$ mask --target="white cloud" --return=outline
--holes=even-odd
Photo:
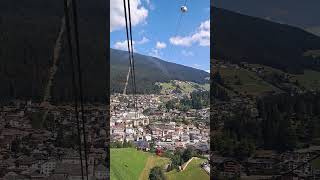
[[[182,52],[182,55],[187,56],[194,56],[194,53],[190,51],[182,50],[181,54]]]
[[[166,43],[157,41],[156,44],[157,45],[153,48],[151,50],[148,55],[159,58],[161,58],[162,54],[161,49],[167,48],[165,47],[167,46]]]
[[[127,40],[123,40],[125,41],[119,41],[114,44],[114,48],[117,49],[123,50],[127,51],[128,49]],[[148,38],[144,37],[139,41],[132,41],[133,45],[133,50],[136,51],[135,47],[137,46],[135,45],[141,45],[146,43],[150,41]]]
[[[156,44],[156,48],[158,49],[162,49],[166,48],[166,43],[162,42],[159,42],[159,40]]]
[[[181,46],[190,46],[195,43],[196,43],[200,46],[209,46],[210,44],[210,20],[208,20],[206,21],[201,23],[199,27],[197,29],[195,33],[189,36],[181,37],[182,36],[171,37],[170,39],[170,43],[174,45]]]
[[[121,29],[121,28],[125,27],[124,9],[122,0],[111,0],[110,3],[110,32]],[[131,0],[130,3],[131,16],[131,20],[132,26],[135,26],[141,23],[146,23],[146,19],[148,15],[148,10],[144,7],[142,5],[140,0]]]
[[[193,64],[193,67],[196,68],[200,68],[202,66],[198,64]]]
[[[123,41],[119,41],[114,44],[114,48],[116,49],[123,50],[127,51],[128,49],[127,40]],[[135,52],[135,41],[131,42],[133,43],[133,48]]]
[[[137,44],[144,44],[149,42],[150,40],[148,38],[144,37],[139,41],[137,41]]]
[[[183,37],[177,36],[175,37],[171,37],[170,39],[170,43],[174,45],[187,46],[191,46],[192,44],[192,38],[190,37]]]
[[[210,70],[204,70],[209,73],[210,73]]]
[[[160,56],[161,52],[157,49],[153,48],[151,51],[150,53],[149,51],[149,55],[157,58],[161,58],[161,54]]]
[[[210,20],[208,20],[206,21],[201,23],[200,27],[198,28],[201,30],[210,30]]]

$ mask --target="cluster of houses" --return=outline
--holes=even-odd
[[[213,106],[211,107],[210,112],[211,121],[216,123],[218,127],[223,127],[224,125],[224,120],[229,118],[233,116],[234,114],[233,115],[234,110],[245,105],[246,109],[250,110],[250,115],[252,118],[256,118],[258,121],[263,119],[259,118],[259,114],[255,101],[251,101],[253,100],[248,97],[238,96],[230,99],[230,101],[215,101]]]
[[[212,174],[218,174],[225,177],[230,178],[238,177],[242,179],[273,179],[279,177],[282,179],[320,179],[320,157],[316,158],[320,153],[320,146],[313,146],[309,148],[296,150],[291,152],[279,153],[269,150],[257,150],[253,156],[249,158],[242,160],[238,160],[234,158],[228,157],[224,157],[220,156],[214,152],[211,157],[212,169]],[[313,158],[311,162],[311,158]]]
[[[24,155],[20,156],[17,159],[11,158],[3,160],[0,164],[1,168],[5,168],[7,172],[3,175],[2,179],[21,179],[25,180],[34,179],[42,179],[46,180],[57,179],[65,180],[74,179],[82,179],[80,157],[77,152],[70,151],[70,153],[64,155],[58,158],[53,156],[54,157],[48,157],[42,152],[35,152],[28,156]],[[101,155],[93,153],[89,155],[88,166],[88,173],[86,173],[84,157],[82,158],[83,168],[84,175],[91,179],[107,179],[107,171],[105,166],[98,161],[99,157],[98,157],[105,153],[103,151]]]
[[[57,179],[61,180],[78,179],[82,179],[80,157],[76,147],[64,147],[64,145],[57,146],[57,141],[62,139],[68,143],[67,138],[71,137],[75,132],[76,120],[71,106],[67,105],[55,106],[50,109],[47,122],[41,127],[41,117],[38,113],[45,109],[39,103],[20,101],[16,100],[9,104],[1,107],[0,116],[0,179],[40,179],[46,180]],[[107,112],[105,107],[93,106],[85,106],[86,111],[85,116],[87,121],[86,126],[87,132],[88,174],[84,168],[83,173],[91,179],[106,179],[108,175],[105,163],[106,156],[105,147],[107,137],[106,124]],[[73,139],[68,141],[75,143]]]
[[[191,146],[203,154],[209,154],[209,148],[210,131],[208,123],[210,110],[209,108],[197,110],[192,109],[186,112],[182,112],[175,109],[168,110],[160,107],[165,102],[174,98],[183,98],[178,95],[139,95],[137,98],[138,105],[136,111],[133,107],[128,107],[128,104],[133,101],[133,97],[119,94],[116,94],[111,97],[111,112],[110,127],[111,141],[116,141],[120,142],[129,141],[134,142],[140,148],[147,150],[151,148],[160,148],[164,150],[174,150],[177,148],[184,148]],[[183,119],[189,121],[188,125],[177,119],[181,120]],[[149,147],[151,143],[154,147]]]

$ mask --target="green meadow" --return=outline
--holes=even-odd
[[[133,148],[111,148],[110,151],[111,160],[110,169],[110,180],[148,180],[149,174],[151,169],[156,166],[164,167],[170,163],[170,159],[164,157],[160,157],[152,153],[147,152],[139,151]],[[193,159],[189,164],[184,171],[179,172],[175,170],[168,172],[164,172],[168,180],[188,180],[199,179],[204,180],[209,179],[209,175],[200,167],[200,164],[206,160],[202,159]]]
[[[209,180],[210,178],[209,174],[208,174],[200,167],[201,163],[205,161],[206,160],[202,159],[196,158],[197,159],[193,159],[188,165],[185,170],[179,172],[176,170],[171,171],[165,174],[167,175],[168,180],[197,180],[195,179],[202,180]]]

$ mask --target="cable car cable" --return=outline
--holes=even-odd
[[[79,89],[80,101],[81,116],[82,122],[82,126],[84,145],[85,160],[86,166],[86,179],[88,180],[88,170],[87,151],[87,143],[86,139],[85,122],[84,110],[83,103],[83,97],[82,74],[81,67],[80,52],[79,41],[78,22],[78,18],[77,9],[76,0],[72,0],[73,10],[73,17],[74,31],[75,35],[76,51],[78,76],[80,91]]]
[[[69,49],[69,56],[71,65],[72,77],[72,82],[74,94],[74,99],[75,115],[77,123],[78,140],[79,144],[79,154],[80,158],[81,172],[82,180],[84,179],[83,167],[82,156],[82,150],[81,145],[82,147],[81,138],[81,133],[79,117],[78,106],[78,96],[76,86],[75,76],[74,63],[74,59],[72,47],[71,33],[70,26],[70,19],[68,3],[69,2],[71,2],[67,0],[64,0],[65,22],[66,24],[67,36],[68,43]]]
[[[177,24],[176,29],[175,29],[173,38],[177,36],[178,32],[179,32],[182,20],[182,18],[185,12],[187,12],[187,7],[186,9],[187,1],[189,0],[185,0],[184,3],[184,5],[180,7],[182,8],[180,8],[181,11],[179,15]],[[171,45],[174,47],[172,49],[171,47],[168,54],[171,55],[175,46]],[[184,7],[185,7],[185,10],[183,10],[183,6]]]
[[[135,116],[138,117],[136,116],[137,110],[137,106],[136,91],[136,86],[135,71],[134,55],[133,46],[132,33],[131,18],[130,2],[130,0],[128,0],[128,6],[129,22],[130,37],[131,47],[131,53],[132,67],[133,73],[134,89],[134,96],[135,112],[136,110]]]
[[[178,20],[178,22],[174,36],[175,37],[177,35],[178,31],[180,28],[181,23],[183,14],[186,12],[187,12],[187,6],[186,8],[187,2],[187,0],[185,0],[184,4],[180,9],[181,11],[180,16]]]
[[[124,10],[125,19],[126,27],[126,33],[127,41],[128,53],[129,63],[130,69],[129,69],[131,77],[131,81],[132,89],[133,97],[134,95],[134,78],[132,62],[131,50],[130,46],[132,46],[131,42],[129,37],[128,23],[127,12],[126,4],[125,0],[123,0]]]

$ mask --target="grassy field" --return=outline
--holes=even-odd
[[[320,50],[309,50],[305,52],[304,55],[305,56],[312,56],[314,58],[320,57]]]
[[[163,167],[169,163],[170,163],[170,160],[168,158],[160,157],[156,155],[153,155],[153,154],[149,156],[146,163],[144,168],[141,174],[140,175],[140,180],[148,180],[149,178],[149,174],[151,169],[156,166]]]
[[[171,82],[158,83],[158,85],[162,87],[161,92],[161,94],[165,94],[170,93],[174,90],[179,86],[182,93],[190,93],[194,91],[195,90],[205,90],[209,91],[210,89],[210,85],[208,84],[198,84],[193,82],[179,81],[169,81]]]
[[[242,94],[258,95],[265,92],[274,91],[279,91],[279,89],[266,82],[262,79],[260,78],[254,73],[244,69],[228,68],[222,68],[221,67],[220,72],[225,84],[230,87],[234,90]]]
[[[110,179],[113,180],[135,180],[139,179],[140,175],[143,170],[149,155],[148,154],[141,151],[137,151],[136,149],[130,148],[120,148],[118,149],[110,149],[110,155],[111,159],[110,163]]]
[[[320,72],[312,70],[306,69],[305,71],[304,69],[304,74],[288,74],[290,77],[290,82],[295,83],[293,82],[298,81],[300,84],[301,85],[307,89],[309,89],[320,90]],[[273,72],[281,74],[285,73],[283,71],[266,66],[260,65],[254,65],[258,67],[262,67],[270,73]]]
[[[312,70],[306,69],[305,71],[304,69],[304,74],[288,74],[290,78],[290,82],[293,83],[296,81],[298,81],[300,85],[306,88],[307,89],[320,90],[320,72]],[[280,74],[285,74],[283,71],[266,66],[260,65],[255,65],[253,66],[260,67],[264,67],[265,70],[270,73],[274,72]]]
[[[222,68],[222,66],[219,70],[226,86],[231,90],[238,92],[242,94],[247,94],[255,96],[265,92],[269,92],[271,91],[278,92],[283,91],[259,77],[255,72],[250,71],[243,68],[226,67]],[[290,82],[286,84],[284,83],[281,85],[287,85],[292,87],[296,87],[295,86],[297,80],[299,84],[299,87],[303,87],[309,90],[320,90],[320,72],[312,70],[306,69],[303,74],[289,74],[282,71],[268,66],[255,64],[251,64],[248,66],[256,68],[261,67],[265,70],[264,75],[267,76],[274,74],[272,73],[280,74],[284,74],[288,75]]]
[[[177,172],[176,170],[171,171],[165,174],[167,175],[168,180],[209,180],[210,178],[210,177],[200,166],[201,163],[205,161],[204,159],[193,159],[184,171]]]
[[[110,151],[111,162],[110,167],[110,179],[113,180],[148,180],[149,173],[152,168],[156,166],[162,167],[167,164],[170,160],[166,158],[159,157],[153,154],[137,150],[133,148],[121,148],[115,149],[111,148]]]
[[[301,85],[308,89],[319,90],[320,90],[320,72],[311,70],[306,70],[305,69],[304,74],[300,75],[294,75],[292,79],[293,81],[297,80]]]
[[[139,151],[133,148],[111,148],[110,151],[111,162],[110,167],[110,180],[148,180],[149,174],[151,169],[156,166],[164,167],[166,165],[171,162],[168,158],[160,157],[148,152]],[[200,167],[200,164],[206,160],[203,159],[193,159],[184,171],[179,172],[175,170],[165,173],[168,180],[188,180],[199,179],[204,180],[209,179],[209,175]]]

